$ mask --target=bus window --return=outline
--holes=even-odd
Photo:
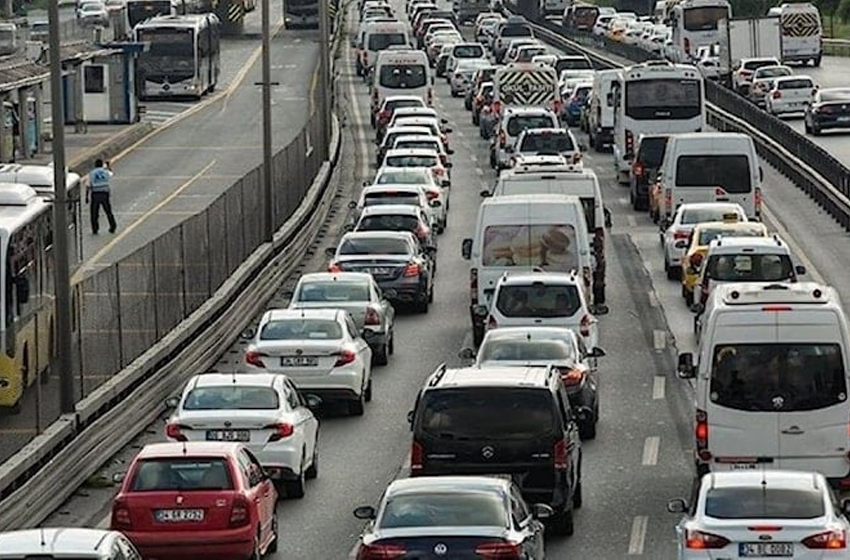
[[[729,17],[728,9],[724,6],[704,6],[706,7],[692,8],[684,10],[683,21],[684,29],[688,31],[710,31],[717,30],[718,21]]]

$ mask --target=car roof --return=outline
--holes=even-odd
[[[342,272],[319,272],[303,274],[299,280],[299,284],[311,282],[326,282],[330,281],[335,282],[354,282],[361,283],[370,281],[372,277],[369,273],[341,271]]]
[[[342,240],[353,238],[358,239],[402,239],[409,240],[414,237],[412,232],[404,231],[359,231],[346,233],[343,237]],[[368,276],[370,274],[362,273]]]
[[[499,283],[503,285],[518,285],[538,283],[563,285],[568,284],[579,285],[579,280],[576,275],[571,273],[549,272],[534,272],[530,273],[509,274],[500,278]]]
[[[480,387],[548,387],[551,372],[549,368],[544,366],[513,366],[507,367],[493,366],[447,369],[440,378],[437,385],[441,388]]]
[[[766,231],[766,227],[762,222],[746,221],[727,222],[717,221],[711,222],[701,222],[695,226],[695,231],[707,229],[733,231],[740,230],[750,230],[761,229]],[[761,236],[752,236],[756,238]]]
[[[419,216],[420,210],[417,206],[409,205],[385,205],[369,206],[363,209],[361,216],[372,215],[410,215]]]
[[[393,156],[402,156],[406,155],[411,156],[437,156],[440,154],[437,150],[429,148],[402,148],[398,149],[391,149],[386,152],[386,158]]]
[[[386,497],[393,497],[407,494],[434,493],[442,493],[447,492],[451,493],[488,492],[503,494],[509,493],[510,481],[501,478],[484,476],[427,476],[398,479],[391,482],[386,491]]]
[[[418,134],[414,133],[414,134],[400,136],[397,140],[399,140],[411,142],[415,141],[420,142],[428,142],[439,143],[440,139],[437,137],[432,135]]]
[[[424,107],[424,100],[420,96],[412,95],[393,95],[385,97],[385,102],[394,101],[421,101],[423,104],[422,106]]]
[[[570,135],[569,131],[564,128],[549,127],[545,128],[534,128],[526,129],[521,132],[521,135],[547,134],[557,134]]]
[[[5,532],[0,533],[0,555],[9,555],[15,558],[44,555],[50,557],[54,555],[58,558],[66,556],[97,558],[99,552],[103,551],[106,545],[111,544],[119,533],[113,531],[85,528],[39,528]]]
[[[404,184],[384,183],[382,184],[374,184],[363,187],[361,194],[364,195],[374,193],[397,191],[410,191],[418,194],[422,192],[422,184],[410,183]]]
[[[193,441],[189,442],[169,442],[153,443],[145,445],[137,455],[137,459],[176,458],[198,456],[229,457],[236,454],[241,447],[241,443],[231,442],[222,442]]]
[[[218,386],[226,385],[231,386],[266,386],[271,387],[282,374],[262,373],[241,373],[235,374],[231,373],[227,374],[223,373],[205,373],[194,376],[186,386],[193,388],[199,387]]]
[[[733,210],[738,211],[743,209],[738,203],[728,202],[699,202],[697,203],[685,203],[680,206],[678,210],[680,212],[687,210],[714,209],[725,209],[729,211]]]
[[[312,319],[337,320],[338,313],[344,313],[344,310],[333,308],[304,308],[306,309],[277,308],[266,312],[264,318],[270,321],[273,320],[299,319],[303,318]]]
[[[544,114],[554,116],[554,113],[549,109],[541,107],[518,106],[506,106],[505,116],[520,116],[528,114]]]
[[[787,252],[791,252],[785,243],[780,240],[777,236],[767,237],[769,236],[752,236],[722,237],[712,240],[710,247],[714,250],[721,248],[732,248],[739,249],[742,247],[765,248],[782,248]]]
[[[825,487],[825,480],[820,474],[813,472],[778,470],[766,470],[731,471],[725,472],[712,472],[703,480],[703,484],[713,488],[731,488],[762,487],[762,485],[791,489],[811,490]]]

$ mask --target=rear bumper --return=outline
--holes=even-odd
[[[287,478],[286,474],[290,475],[300,469],[301,453],[301,449],[288,444],[278,446],[278,442],[266,444],[264,447],[258,446],[248,445],[248,448],[252,451],[259,461],[262,466],[269,471],[273,479]]]
[[[828,118],[818,117],[820,118],[813,119],[813,122],[819,129],[845,128],[850,128],[850,120],[844,121],[839,121],[838,117],[834,117]],[[846,115],[845,114],[844,118],[850,118],[850,116]]]
[[[300,391],[316,394],[324,400],[350,400],[358,398],[362,390],[363,382],[360,370],[336,368],[341,370],[330,375],[320,376],[299,376],[288,373],[289,377]],[[279,373],[287,373],[285,369]]]
[[[250,525],[241,528],[216,531],[206,531],[194,533],[186,532],[144,532],[122,531],[138,549],[142,556],[148,560],[200,557],[217,558],[249,558],[253,549],[254,528]]]

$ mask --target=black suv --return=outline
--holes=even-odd
[[[665,153],[668,135],[641,135],[638,142],[630,175],[630,200],[632,207],[636,210],[647,210],[649,206],[650,189],[655,181]]]
[[[577,423],[570,408],[569,399],[556,369],[552,367],[496,367],[447,369],[444,363],[429,378],[417,397],[414,409],[407,414],[413,435],[411,453],[411,476],[483,474],[511,474],[527,502],[549,504],[555,513],[549,521],[551,531],[568,536],[573,533],[573,510],[581,507],[581,447]]]

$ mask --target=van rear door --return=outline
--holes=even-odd
[[[675,206],[672,211],[686,203],[715,202],[731,202],[741,204],[750,219],[757,217],[755,203],[758,172],[753,173],[754,168],[758,169],[758,163],[751,160],[748,153],[707,153],[701,154],[686,154],[678,155],[675,164],[675,176],[672,181],[674,188],[672,199]]]

